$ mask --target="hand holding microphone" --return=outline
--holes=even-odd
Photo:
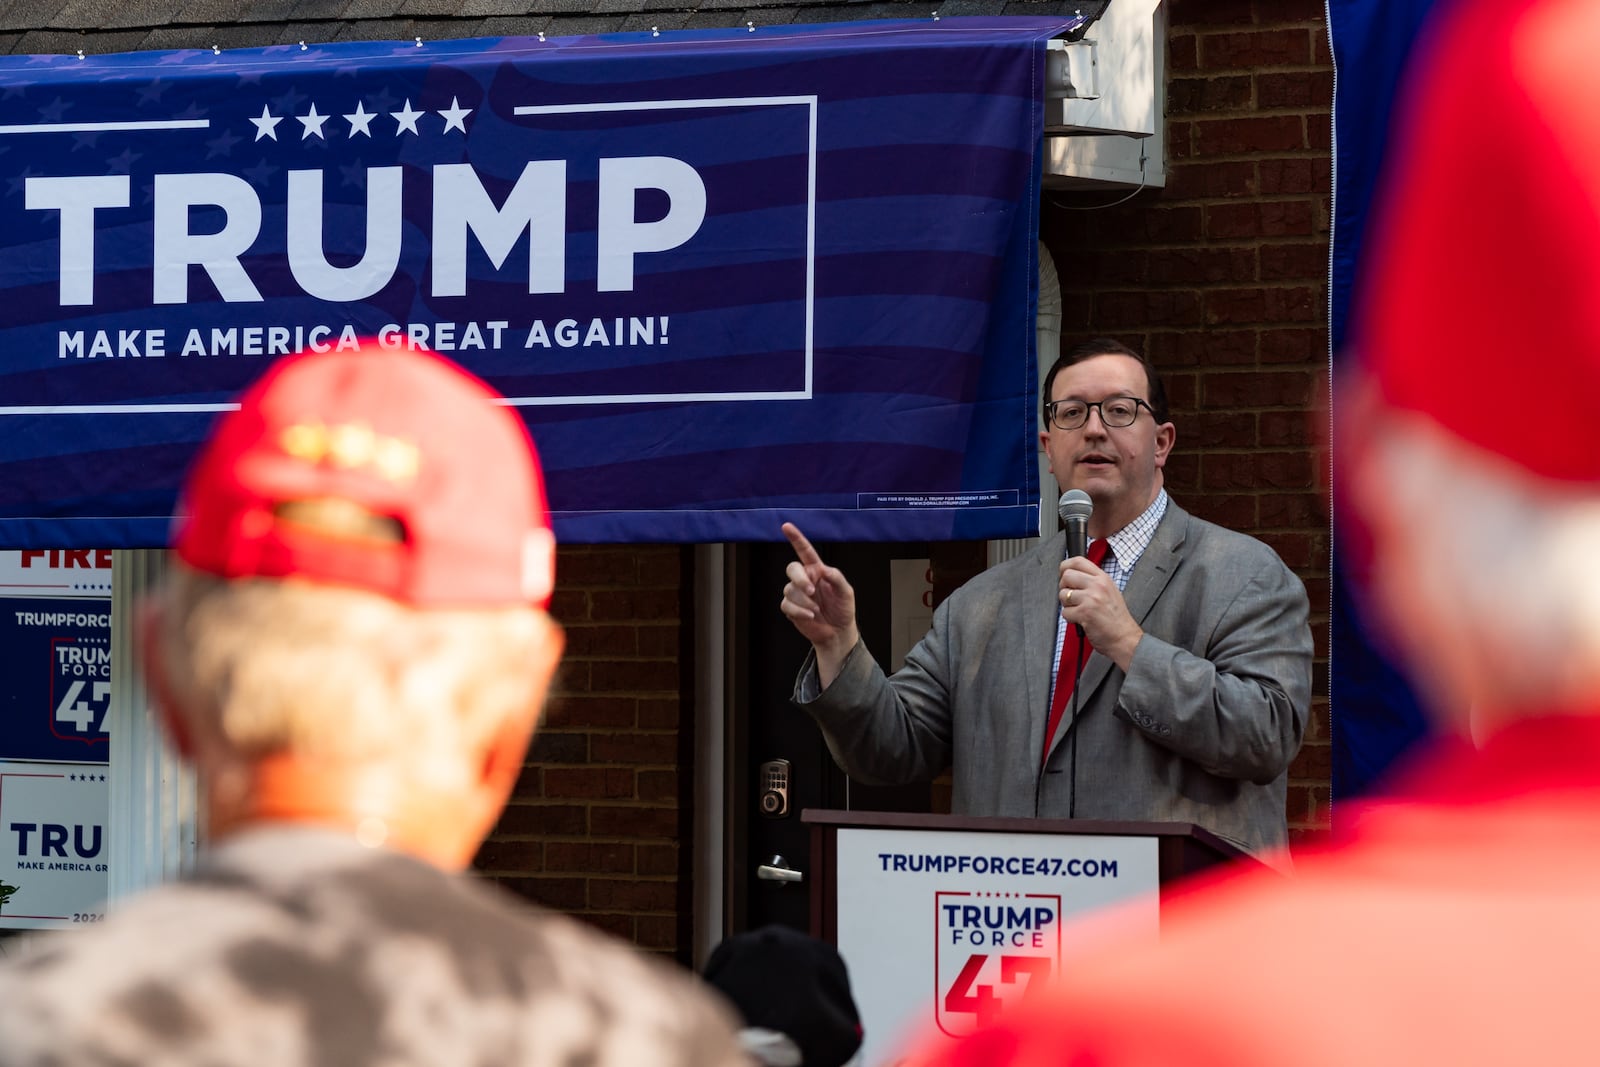
[[[1065,526],[1066,542],[1065,557],[1060,565],[1058,599],[1064,619],[1078,627],[1090,644],[1126,671],[1143,631],[1133,619],[1117,586],[1099,565],[1087,559],[1088,523],[1093,511],[1093,499],[1082,489],[1071,489],[1063,493],[1058,502],[1058,513]]]

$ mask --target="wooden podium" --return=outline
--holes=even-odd
[[[1088,925],[1069,922],[1097,909],[1116,907],[1119,936],[1155,938],[1159,928],[1160,903],[1166,888],[1189,875],[1227,862],[1262,866],[1258,860],[1194,824],[972,817],[808,809],[800,817],[810,828],[810,932],[836,945],[850,970],[852,988],[866,1030],[862,1067],[875,1067],[900,1055],[907,1038],[962,1035],[1027,996],[1072,962]]]

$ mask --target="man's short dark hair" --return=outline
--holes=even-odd
[[[1168,401],[1164,385],[1156,368],[1147,357],[1116,340],[1101,337],[1088,340],[1064,350],[1048,370],[1043,384],[1041,405],[1046,408],[1051,401],[1053,382],[1058,373],[1064,368],[1097,356],[1111,354],[1128,356],[1140,363],[1147,377],[1148,395],[1143,398],[1149,405],[1157,426],[1170,421]],[[1048,411],[1044,410],[1045,425],[1049,425]]]

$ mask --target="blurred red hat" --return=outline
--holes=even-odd
[[[1423,45],[1407,104],[1392,135],[1385,197],[1370,232],[1352,338],[1384,404],[1430,417],[1451,434],[1545,478],[1578,483],[1600,479],[1600,451],[1590,440],[1600,421],[1600,107],[1599,5],[1582,0],[1501,0],[1465,5]],[[1346,426],[1340,433],[1360,437],[1361,426]]]
[[[370,341],[353,351],[296,354],[279,361],[241,397],[239,409],[222,416],[186,482],[173,547],[188,566],[224,577],[302,578],[367,590],[413,605],[431,607],[545,606],[553,586],[553,543],[538,457],[525,427],[491,387],[455,364],[431,352],[386,348]],[[331,504],[372,520],[384,537],[300,519],[302,506],[325,509]]]

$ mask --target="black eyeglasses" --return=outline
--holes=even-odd
[[[1065,430],[1075,430],[1085,425],[1090,409],[1098,409],[1102,423],[1108,428],[1122,428],[1132,425],[1136,420],[1141,406],[1154,412],[1146,401],[1133,397],[1112,397],[1100,402],[1089,403],[1077,400],[1061,400],[1047,404],[1045,410],[1050,422],[1058,428]]]

